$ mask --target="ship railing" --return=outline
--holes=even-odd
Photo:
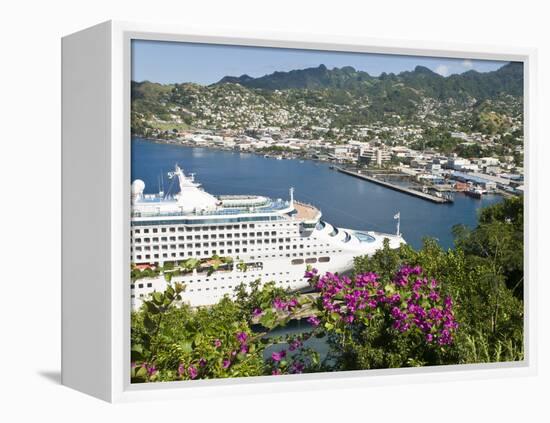
[[[286,202],[280,201],[282,202],[272,202],[268,207],[261,207],[235,208],[221,209],[201,211],[191,212],[174,211],[166,212],[157,211],[155,212],[150,212],[132,211],[132,217],[146,217],[169,216],[199,216],[222,215],[228,215],[249,214],[271,212],[283,210],[290,205]]]

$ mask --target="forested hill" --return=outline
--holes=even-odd
[[[389,85],[402,84],[412,89],[421,90],[427,95],[441,100],[452,97],[462,97],[466,95],[480,99],[490,98],[502,94],[508,94],[514,96],[521,96],[523,91],[523,63],[512,62],[495,71],[483,73],[472,70],[463,73],[444,77],[423,66],[418,66],[412,71],[407,71],[396,74],[383,73],[377,77],[371,76],[366,72],[357,70],[350,66],[329,69],[324,65],[314,68],[309,68],[284,72],[275,72],[271,74],[256,78],[245,75],[239,77],[227,76],[221,79],[217,84],[230,83],[235,83],[245,87],[272,90],[301,89],[343,89],[355,92],[376,93],[380,85]]]
[[[471,70],[462,74],[444,77],[424,67],[418,66],[412,71],[374,76],[349,66],[340,68],[329,69],[325,66],[274,73],[256,78],[246,75],[237,77],[227,76],[212,85],[201,85],[194,83],[161,84],[147,81],[132,83],[132,132],[142,135],[166,131],[174,132],[187,128],[221,128],[238,129],[274,126],[305,131],[313,127],[331,128],[336,130],[373,124],[388,126],[418,124],[432,127],[443,125],[452,130],[478,131],[504,134],[522,126],[523,100],[523,64],[510,63],[495,71],[482,73]]]

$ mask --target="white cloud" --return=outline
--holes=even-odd
[[[435,72],[443,76],[447,76],[449,73],[449,67],[445,65],[438,65],[435,70]]]
[[[473,68],[473,64],[471,60],[467,59],[466,59],[462,61],[462,66],[468,69],[472,69]]]

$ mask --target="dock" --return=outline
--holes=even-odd
[[[452,202],[452,200],[443,197],[439,197],[426,193],[409,188],[393,184],[389,182],[383,181],[373,177],[342,168],[336,167],[335,169],[340,172],[374,183],[399,192],[429,201],[434,203],[443,204]]]

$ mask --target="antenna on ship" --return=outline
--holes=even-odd
[[[396,233],[397,236],[401,236],[400,229],[400,212],[398,212],[398,213],[394,215],[394,219],[397,220],[397,224]]]

